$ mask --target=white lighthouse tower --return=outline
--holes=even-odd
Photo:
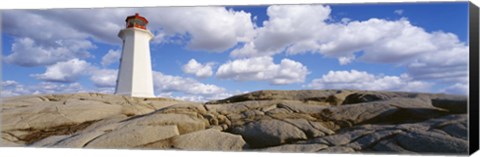
[[[154,97],[153,80],[150,53],[149,42],[155,36],[146,28],[148,21],[137,13],[135,15],[126,17],[126,28],[121,30],[118,35],[123,41],[123,48],[120,61],[120,65],[116,87],[115,94],[136,97]]]

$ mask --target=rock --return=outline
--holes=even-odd
[[[245,147],[246,143],[241,136],[222,132],[218,130],[214,129],[208,129],[206,130],[198,131],[174,137],[172,140],[173,146],[175,148],[190,150],[213,150],[234,151],[238,151]]]
[[[112,131],[115,130],[121,126],[119,122],[125,119],[127,117],[124,115],[117,115],[119,116],[114,116],[110,118],[107,118],[92,124],[86,128],[71,135],[61,140],[54,144],[48,146],[55,147],[68,147],[79,148],[83,147],[91,141],[100,136],[104,134]]]
[[[98,106],[85,104],[84,106],[72,107],[61,106],[57,104],[39,104],[35,106],[23,107],[18,109],[12,110],[8,110],[2,113],[2,130],[8,130],[31,129],[44,129],[64,125],[68,125],[82,123],[88,121],[96,120],[111,116],[120,112],[120,107],[112,107]],[[96,107],[99,110],[95,110]]]
[[[2,131],[4,132],[13,135],[16,139],[22,141],[18,143],[20,143],[29,145],[37,141],[41,140],[50,136],[65,135],[73,134],[74,133],[87,127],[93,123],[95,122],[93,121],[88,121],[90,122],[86,122],[78,124],[66,124],[49,128],[43,129],[24,129],[18,130]]]
[[[311,114],[320,112],[324,109],[329,107],[328,106],[320,105],[315,105],[307,104],[297,101],[289,101],[285,100],[278,103],[278,108],[284,108],[290,111],[300,113],[304,113]]]
[[[315,116],[321,119],[334,121],[343,127],[347,127],[358,124],[384,123],[388,124],[409,123],[422,121],[442,116],[446,114],[444,111],[436,109],[427,102],[420,100],[405,98],[392,98],[392,99],[381,101],[377,101],[365,103],[360,103],[348,105],[326,108]]]
[[[447,133],[451,136],[458,138],[465,139],[463,140],[468,140],[468,129],[465,124],[457,123],[455,124],[451,124],[446,126],[441,129],[442,130]]]
[[[334,135],[321,137],[312,139],[308,141],[306,142],[308,143],[318,143],[331,145],[336,146],[342,146],[347,144],[362,136],[370,134],[374,132],[375,131],[369,130],[350,130],[346,131],[341,132],[343,133],[338,133]]]
[[[12,142],[24,144],[27,142],[21,140],[26,136],[31,133],[30,132],[25,130],[13,130],[11,131],[3,131],[1,135],[2,135],[2,140]]]
[[[383,131],[379,131],[369,134],[363,136],[358,138],[346,146],[359,150],[365,149],[371,147],[375,144],[382,140],[388,140],[398,134],[402,132],[401,130],[381,130]]]
[[[338,122],[336,123],[343,127],[347,127],[364,122],[371,120],[379,116],[388,114],[392,114],[399,108],[389,105],[384,104],[386,103],[380,103],[375,102],[371,103],[358,104],[345,106],[333,107],[323,110],[314,117],[321,119]]]
[[[245,102],[240,102],[224,104],[209,104],[205,105],[208,110],[210,111],[217,112],[221,114],[238,113],[239,113],[250,110],[265,110],[270,108],[275,107],[278,102],[279,101],[247,101]]]
[[[234,128],[232,132],[237,134],[241,134],[242,136],[250,146],[254,148],[258,148],[279,145],[287,142],[307,139],[307,136],[301,130],[294,126],[285,122],[280,121],[272,119],[273,120],[262,120],[255,122],[250,123],[246,125]]]
[[[93,140],[108,132],[112,131],[113,130],[110,130],[106,131],[94,131],[77,134],[67,137],[59,141],[52,145],[51,146],[51,147],[66,148],[80,148],[84,147],[88,144]]]
[[[322,149],[317,152],[332,153],[352,153],[356,151],[353,148],[341,146],[332,146],[334,147],[330,147],[323,149]]]
[[[20,108],[27,107],[41,103],[43,103],[45,100],[38,96],[17,96],[15,97],[10,97],[2,98],[2,111],[4,111],[12,109],[16,109]]]
[[[371,91],[366,91],[362,92],[356,92],[345,97],[345,99],[342,104],[345,105],[349,104],[353,104],[360,103],[377,101],[382,100],[387,100],[398,96],[397,93],[383,93]]]
[[[301,153],[308,152],[315,152],[328,147],[327,145],[319,144],[286,144],[284,145],[277,146],[273,147],[270,147],[262,149],[258,149],[259,151],[276,152],[303,152]]]
[[[393,153],[391,152],[400,153],[406,153],[410,154],[414,152],[409,151],[394,143],[394,141],[384,140],[385,141],[381,141],[372,147],[373,151],[371,152],[388,152]]]
[[[173,125],[165,126],[148,126],[134,127],[126,125],[126,126],[120,128],[111,132],[109,132],[99,136],[88,143],[87,143],[85,147],[92,148],[131,148],[151,143],[169,138],[179,135],[177,127]]]
[[[309,121],[310,124],[316,129],[317,129],[322,132],[326,134],[327,135],[331,135],[336,133],[332,130],[328,128],[323,124],[325,123],[317,122]]]
[[[143,145],[135,147],[135,148],[146,149],[173,149],[173,147],[172,138],[168,138],[168,139],[161,140],[150,143]]]
[[[25,96],[9,98],[2,105],[2,130],[35,129],[43,129],[63,125],[77,124],[89,121],[93,121],[103,119],[108,117],[122,114],[130,116],[144,114],[154,111],[156,108],[150,103],[148,104],[144,103],[143,99],[140,100],[114,95],[91,93],[80,93],[78,94],[50,95],[40,96]],[[161,104],[165,101],[165,105],[170,105],[174,102],[180,102],[178,101],[158,98],[158,102],[155,104]]]
[[[304,119],[285,119],[284,121],[295,126],[300,129],[305,133],[306,133],[307,137],[317,137],[326,135],[327,134],[317,129],[308,121]],[[319,124],[320,126],[322,125],[320,124]]]
[[[467,154],[468,135],[465,96],[439,94],[349,90],[299,90],[297,91],[260,91],[234,96],[223,100],[213,101],[204,104],[164,98],[136,98],[115,95],[90,93],[30,96],[14,97],[3,99],[0,112],[2,122],[1,124],[2,146],[52,147],[67,148],[116,148],[155,149],[213,150],[236,151],[245,150],[277,152],[318,152],[339,153],[360,152],[375,153],[382,152],[405,153],[418,153]]]
[[[468,153],[468,146],[469,146],[467,141],[437,133],[432,132],[420,131],[415,132],[404,133],[397,135],[395,139],[401,147],[413,152],[434,153]]]
[[[0,142],[0,147],[25,147],[25,145],[13,142],[11,142],[7,140],[1,139]]]
[[[238,102],[249,101],[256,100],[254,101],[263,100],[302,100],[300,101],[312,99],[313,98],[326,97],[343,91],[331,90],[301,90],[297,91],[293,90],[292,91],[270,90],[264,90],[260,91],[257,91],[249,93],[233,96],[232,97],[221,100],[219,100],[207,102],[207,104],[233,103]]]
[[[36,142],[31,145],[31,146],[42,147],[48,147],[54,145],[64,139],[70,136],[68,135],[59,135],[57,136],[50,136],[46,138]]]
[[[467,113],[468,105],[467,98],[465,97],[456,97],[454,98],[449,98],[451,99],[444,98],[440,98],[432,99],[431,102],[433,106],[445,109],[454,114],[462,114]]]
[[[204,130],[208,125],[208,121],[192,116],[184,114],[177,114],[169,113],[165,114],[160,112],[155,112],[153,113],[136,117],[132,117],[131,119],[125,121],[126,125],[132,125],[138,127],[157,125],[176,125],[178,128],[180,134],[183,134],[200,130]]]
[[[207,112],[206,109],[202,104],[196,103],[180,103],[165,107],[158,111],[156,112],[166,113],[185,114],[193,115],[195,116],[208,113]]]

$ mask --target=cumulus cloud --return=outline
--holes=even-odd
[[[92,74],[90,78],[90,79],[94,84],[97,87],[103,88],[106,87],[114,87],[116,86],[116,82],[118,75],[118,70],[114,69],[95,69]]]
[[[436,32],[432,34],[432,42],[437,45],[436,51],[420,54],[413,60],[406,64],[407,70],[410,75],[416,79],[423,80],[439,80],[447,82],[465,82],[468,78],[468,64],[469,48],[463,43],[459,41],[457,36],[451,33]]]
[[[188,63],[182,66],[182,69],[184,73],[191,74],[195,75],[195,76],[200,78],[204,78],[212,76],[213,72],[212,67],[214,64],[215,63],[208,63],[202,64],[198,62],[194,59],[190,59]]]
[[[1,81],[1,87],[2,87],[0,91],[0,97],[8,97],[21,95],[26,94],[32,93],[26,89],[25,88],[24,86],[16,81],[12,80],[7,80],[5,81]]]
[[[364,21],[344,20],[337,22],[333,21],[329,18],[331,10],[328,6],[316,5],[303,5],[297,6],[283,5],[268,7],[267,12],[269,19],[263,22],[263,26],[255,29],[256,33],[252,40],[231,51],[230,56],[238,58],[265,56],[270,56],[281,53],[292,55],[306,53],[317,53],[329,57],[338,59],[341,65],[346,65],[356,60],[369,63],[381,63],[407,67],[407,73],[414,79],[446,79],[453,80],[465,77],[467,72],[468,46],[459,40],[455,34],[440,31],[428,32],[422,28],[414,25],[407,19],[389,20],[373,18]],[[444,69],[439,70],[431,68]]]
[[[467,95],[468,95],[469,89],[469,88],[468,84],[464,83],[456,83],[454,84],[449,86],[445,88],[440,90],[441,92],[450,94]]]
[[[364,71],[351,70],[349,71],[330,71],[326,74],[319,78],[313,80],[307,87],[315,89],[347,89],[370,90],[382,90],[405,91],[412,91],[419,92],[424,91],[429,91],[432,84],[425,82],[412,80],[408,75],[404,74],[397,76],[393,76],[375,75]]]
[[[46,46],[55,44],[55,41],[61,39],[85,39],[89,37],[97,41],[108,43],[119,43],[120,39],[116,36],[119,30],[124,27],[124,22],[126,15],[134,14],[134,9],[130,9],[118,8],[112,9],[61,9],[39,10],[11,10],[3,12],[4,18],[4,26],[5,32],[18,37],[29,37],[38,42],[42,45]]]
[[[3,81],[2,80],[1,85],[2,88],[13,87],[17,86],[19,83],[13,80],[5,80],[7,81]]]
[[[96,47],[91,41],[91,39],[102,42],[119,44],[120,40],[116,36],[119,30],[124,26],[122,23],[127,13],[124,9],[90,9],[86,10],[82,9],[54,9],[50,10],[11,10],[3,12],[3,32],[8,34],[15,38],[11,53],[5,58],[8,63],[24,66],[38,66],[49,65],[61,61],[66,61],[75,58],[84,58],[92,56],[89,51]]]
[[[255,29],[256,33],[254,39],[245,44],[243,48],[232,50],[231,55],[235,57],[248,57],[272,55],[282,52],[289,46],[296,47],[297,43],[307,46],[317,44],[307,42],[315,42],[315,37],[322,35],[326,35],[331,34],[326,29],[324,20],[328,19],[331,10],[328,6],[316,5],[291,5],[285,6],[281,6],[271,6],[267,8],[267,15],[270,19],[263,22],[263,27],[259,27]]]
[[[306,76],[309,72],[306,66],[298,62],[288,59],[282,59],[280,64],[275,64],[272,57],[264,56],[266,57],[259,57],[233,60],[221,65],[218,69],[216,73],[216,77],[223,79],[229,79],[243,81],[267,81],[275,85],[281,85],[286,84],[299,83],[304,82]]]
[[[88,41],[76,40],[57,40],[56,46],[45,47],[37,43],[32,39],[27,37],[25,38],[19,38],[15,40],[11,48],[11,54],[7,55],[4,59],[7,63],[9,63],[27,67],[45,65],[50,65],[60,61],[63,61],[75,58],[86,58],[91,56],[87,50],[95,47],[92,43]]]
[[[89,63],[83,60],[76,59],[72,59],[67,61],[61,62],[48,66],[45,72],[41,74],[32,74],[31,76],[35,77],[36,79],[53,82],[62,82],[71,83],[77,81],[80,77],[81,75],[85,75],[89,73],[92,67]]]
[[[157,93],[162,93],[167,92],[165,93],[174,92],[178,92],[191,95],[195,95],[212,96],[224,93],[226,92],[226,89],[217,86],[212,84],[205,84],[191,78],[186,78],[178,76],[166,75],[160,72],[153,72],[153,77],[155,89],[156,89]]]
[[[251,21],[250,13],[239,11],[228,10],[223,7],[162,7],[160,8],[134,8],[80,9],[25,10],[9,10],[3,12],[3,26],[4,32],[15,38],[11,53],[4,58],[9,63],[24,66],[39,66],[50,65],[60,61],[66,61],[75,58],[84,58],[92,56],[88,52],[96,47],[92,41],[116,45],[120,45],[121,41],[117,36],[118,32],[125,27],[124,21],[127,16],[139,12],[150,20],[149,29],[156,34],[154,43],[161,43],[171,38],[180,36],[185,40],[189,49],[198,50],[204,50],[210,52],[222,52],[234,46],[239,42],[248,41],[253,35],[254,25]],[[108,64],[110,60],[106,59],[103,64]]]
[[[79,83],[61,83],[45,82],[41,82],[37,84],[31,85],[25,85],[12,80],[2,81],[2,85],[7,84],[7,82],[16,82],[15,84],[11,84],[11,86],[3,86],[3,88],[0,95],[2,97],[8,97],[24,95],[28,95],[49,94],[56,94],[73,93],[86,92],[89,90],[85,90]]]
[[[221,95],[212,97],[208,96],[196,95],[190,95],[174,96],[169,96],[175,99],[177,99],[187,101],[200,102],[204,102],[212,100],[217,100],[216,97],[220,97],[220,99],[226,98],[230,96],[231,96],[231,94],[227,94],[225,97],[222,93]]]
[[[254,25],[251,20],[251,14],[241,11],[228,10],[223,7],[165,7],[161,8],[144,9],[143,12],[150,21],[150,29],[158,30],[162,33],[156,37],[156,41],[168,41],[168,38],[180,35],[184,37],[190,38],[187,46],[189,49],[200,50],[205,50],[211,52],[222,52],[234,46],[239,42],[249,41],[253,34]],[[160,27],[160,29],[154,27]]]
[[[102,66],[107,66],[114,63],[118,62],[121,57],[121,53],[120,50],[109,50],[108,53],[103,56],[101,62]]]
[[[118,31],[124,27],[125,16],[138,12],[150,20],[149,29],[156,34],[153,43],[164,43],[179,39],[183,42],[171,42],[177,44],[185,44],[187,48],[194,50],[203,50],[209,52],[223,52],[234,48],[229,54],[237,59],[221,65],[216,74],[218,78],[246,81],[266,81],[272,84],[287,84],[303,82],[308,72],[307,68],[299,62],[284,58],[280,63],[273,63],[271,56],[281,53],[292,55],[307,53],[315,53],[337,59],[342,66],[355,62],[380,63],[397,65],[405,68],[409,80],[407,85],[417,83],[422,84],[426,81],[437,80],[448,82],[452,85],[467,78],[468,45],[458,39],[455,34],[440,31],[428,32],[422,28],[414,25],[407,19],[390,20],[373,18],[361,21],[344,18],[340,21],[333,21],[330,17],[331,7],[319,5],[268,6],[267,12],[268,20],[263,22],[261,27],[255,26],[250,13],[218,7],[186,7],[91,9],[20,10],[10,10],[2,12],[4,33],[13,37],[13,45],[6,45],[12,49],[2,58],[8,63],[23,66],[47,66],[45,73],[30,75],[41,80],[59,82],[74,82],[82,75],[79,69],[66,64],[75,59],[80,61],[93,55],[89,52],[95,49],[96,42],[118,45],[122,42],[117,36]],[[89,74],[95,85],[111,87],[113,72],[104,69],[109,76]],[[119,52],[112,50],[102,58],[102,66],[106,67],[114,62]],[[208,70],[207,65],[197,62],[204,71],[203,73],[189,73],[199,77],[213,76],[213,70]],[[194,82],[208,86],[193,79],[174,76],[169,76],[175,80],[183,80],[188,83]],[[164,88],[170,91],[189,91],[172,85]],[[389,77],[374,75],[374,80],[386,79]],[[403,76],[389,76],[392,81]],[[459,89],[460,84],[447,90]],[[57,64],[65,64],[64,68]]]

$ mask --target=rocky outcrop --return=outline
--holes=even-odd
[[[250,146],[254,148],[272,146],[278,145],[289,142],[293,141],[304,140],[308,138],[303,131],[293,125],[279,120],[272,119],[270,120],[263,120],[252,122],[243,126],[239,126],[232,129],[232,132],[238,134],[242,135],[249,144]]]
[[[396,92],[340,90],[300,90],[298,91],[259,91],[235,96],[225,99],[203,103],[189,102],[163,98],[138,98],[94,93],[14,97],[3,100],[1,110],[2,125],[1,126],[1,146],[53,147],[76,148],[120,148],[243,151],[245,150],[279,152],[320,152],[351,153],[358,152],[433,153],[466,154],[468,149],[467,122],[467,97],[438,94]]]
[[[177,136],[172,139],[174,148],[190,150],[224,150],[239,151],[246,147],[246,143],[241,136],[228,133],[225,133],[215,129],[208,129],[191,133]]]

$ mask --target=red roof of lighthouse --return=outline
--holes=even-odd
[[[148,20],[144,17],[140,16],[139,13],[135,13],[135,15],[129,16],[127,17],[125,21],[126,23],[127,28],[131,28],[134,27],[144,29],[146,29],[146,25],[148,24]]]

